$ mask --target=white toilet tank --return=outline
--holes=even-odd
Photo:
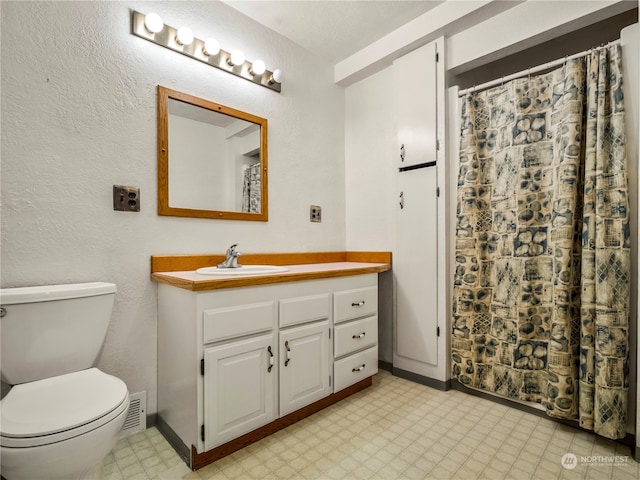
[[[104,341],[110,320],[117,286],[110,283],[95,282],[61,285],[24,287],[0,289],[0,323],[1,378],[3,382],[14,385],[82,370],[94,366]]]

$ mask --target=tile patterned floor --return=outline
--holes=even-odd
[[[640,478],[640,465],[633,460],[628,447],[546,419],[457,391],[441,392],[391,375],[383,371],[374,377],[373,386],[308,418],[196,472],[191,472],[154,427],[122,439],[96,472],[95,479],[106,480],[269,480],[306,480],[477,479],[495,480],[556,479],[630,480]],[[576,455],[573,469],[562,467],[561,459],[566,453]]]

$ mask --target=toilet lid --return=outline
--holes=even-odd
[[[115,409],[128,399],[127,387],[122,380],[102,372],[96,368],[90,369],[18,385],[14,386],[0,403],[2,437],[22,438],[49,435],[81,426],[99,419]]]

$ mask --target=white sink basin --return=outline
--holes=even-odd
[[[288,271],[288,268],[280,266],[264,265],[244,265],[237,268],[218,268],[217,266],[205,267],[195,270],[197,274],[210,275],[233,276],[244,275],[260,275],[276,273],[280,273]]]

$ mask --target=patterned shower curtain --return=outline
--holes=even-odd
[[[581,426],[611,439],[625,436],[627,404],[630,273],[629,220],[620,47],[612,45],[571,61],[548,73],[512,81],[491,89],[467,95],[463,101],[458,189],[456,255],[452,344],[453,375],[463,384],[514,399],[542,404],[551,417],[579,420]]]
[[[243,194],[243,202],[242,211],[252,213],[261,213],[261,187],[260,162],[252,165],[248,166],[244,169]]]

